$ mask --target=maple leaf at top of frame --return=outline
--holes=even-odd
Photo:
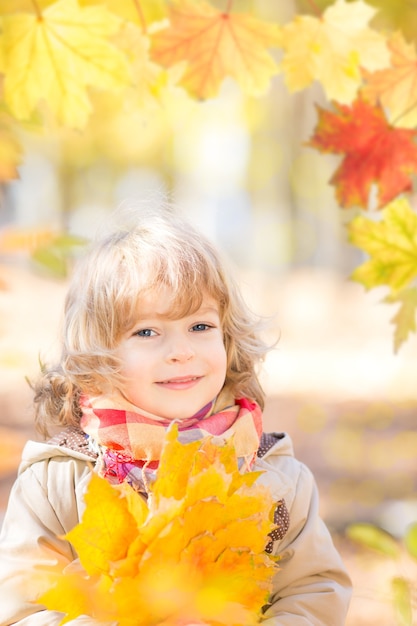
[[[166,68],[185,61],[186,67],[181,83],[191,94],[200,99],[205,99],[216,96],[221,84],[227,76],[234,78],[246,94],[257,96],[266,92],[272,76],[278,73],[278,66],[267,50],[271,47],[278,47],[280,42],[279,25],[265,22],[248,14],[227,12],[221,12],[206,2],[197,0],[184,0],[180,2],[174,2],[170,12],[170,21],[167,27],[152,36],[151,57]]]
[[[309,86],[316,80],[321,84],[328,99],[344,104],[352,104],[363,81],[361,70],[365,69],[371,72],[388,67],[390,63],[390,56],[385,36],[368,25],[378,11],[361,0],[357,0],[349,3],[344,0],[337,0],[328,7],[320,18],[308,15],[296,15],[293,21],[283,26],[281,32],[281,43],[284,53],[280,68],[283,73],[288,89],[292,92],[304,89]]]
[[[371,73],[364,71],[366,84],[362,90],[362,96],[374,104],[379,102],[383,106],[389,120],[394,126],[413,128],[417,126],[417,57],[415,45],[406,41],[401,32],[395,32],[387,42],[391,53],[391,67]]]
[[[130,72],[126,57],[109,39],[120,29],[121,20],[102,6],[80,8],[76,0],[59,0],[38,14],[22,13],[7,15],[2,18],[2,40],[5,101],[14,117],[19,120],[28,120],[40,102],[45,102],[59,122],[72,128],[84,128],[92,108],[87,88],[91,86],[107,90],[114,90],[124,86],[130,81]]]

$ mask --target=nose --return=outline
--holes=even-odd
[[[167,349],[166,357],[167,361],[174,363],[184,363],[193,358],[195,353],[190,341],[186,337],[176,338],[171,340]]]

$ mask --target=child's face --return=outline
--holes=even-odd
[[[142,410],[167,419],[184,419],[193,415],[215,398],[222,388],[226,377],[227,358],[224,345],[218,305],[212,298],[204,297],[200,308],[194,313],[179,319],[169,319],[171,292],[165,288],[147,295],[142,301],[140,315],[134,327],[124,335],[116,351],[123,364],[122,373],[126,381],[121,391],[127,400]]]

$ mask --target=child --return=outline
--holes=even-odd
[[[62,428],[48,443],[27,442],[16,482],[12,490],[0,539],[0,625],[58,626],[64,615],[31,603],[27,590],[36,579],[36,572],[55,564],[65,567],[78,557],[63,536],[80,521],[84,505],[83,497],[93,468],[112,482],[128,481],[146,496],[147,486],[154,476],[167,427],[174,420],[178,423],[181,441],[195,440],[209,433],[227,438],[233,435],[242,470],[264,470],[260,480],[269,487],[277,503],[275,514],[276,529],[265,539],[266,551],[281,557],[274,591],[261,619],[266,626],[343,625],[350,596],[350,581],[319,514],[316,486],[309,470],[294,458],[290,437],[282,433],[261,434],[261,415],[264,399],[255,371],[267,348],[257,336],[257,324],[210,244],[179,218],[161,214],[148,216],[132,228],[118,231],[94,245],[74,275],[66,298],[62,354],[58,366],[45,370],[35,386],[36,423],[46,436],[51,425]],[[68,623],[91,625],[97,622],[84,615]]]

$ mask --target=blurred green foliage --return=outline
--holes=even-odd
[[[348,538],[364,547],[375,551],[388,558],[399,560],[403,553],[412,558],[417,558],[417,522],[410,525],[401,539],[396,539],[384,530],[375,525],[367,523],[361,523],[351,524],[347,529],[346,533]],[[403,576],[394,576],[391,580],[392,601],[397,619],[398,626],[413,626],[413,616],[415,607],[413,597],[417,590],[417,586],[416,582]]]

